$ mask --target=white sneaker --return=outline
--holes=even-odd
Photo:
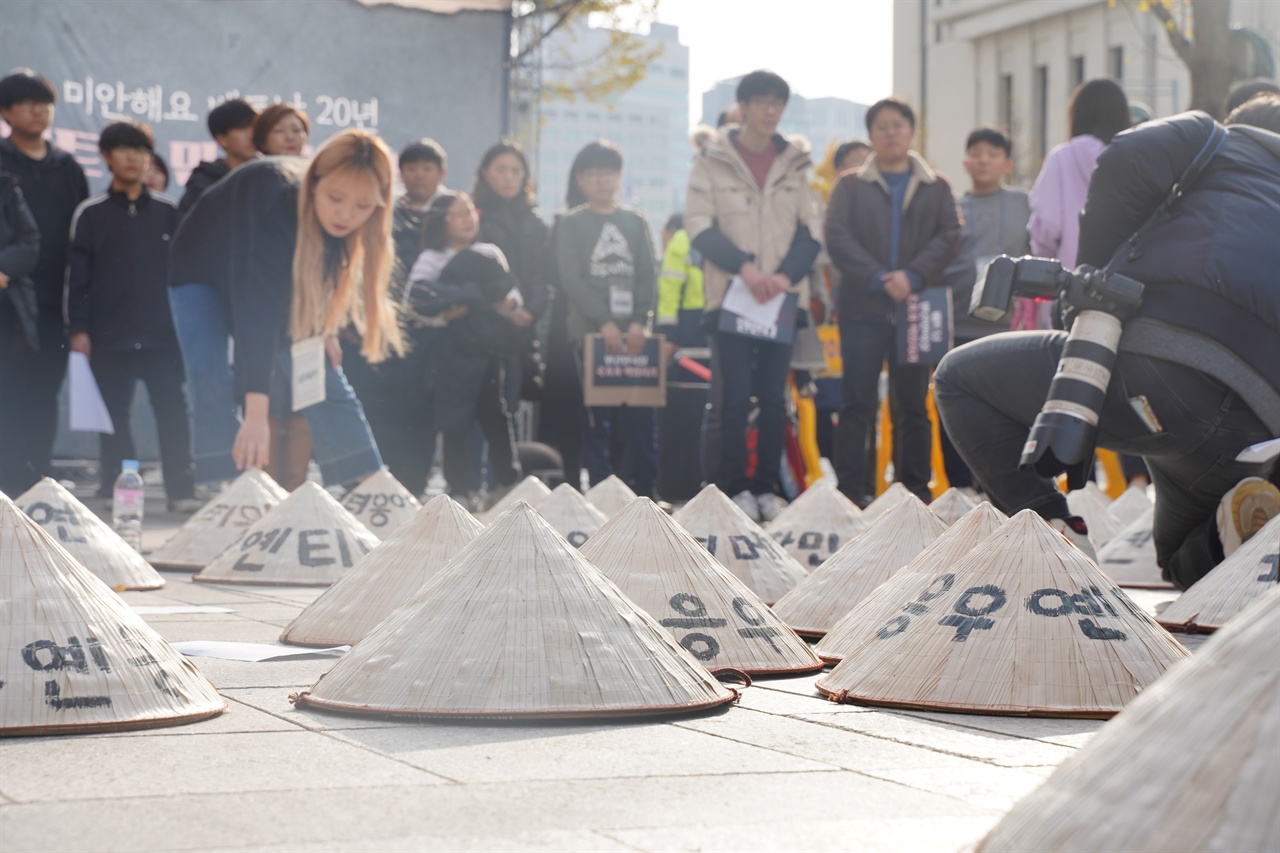
[[[732,496],[732,501],[753,521],[760,522],[760,507],[756,496],[746,489]]]
[[[1065,519],[1048,519],[1050,526],[1061,534],[1072,544],[1096,564],[1097,560],[1096,550],[1089,538],[1086,524],[1083,519],[1077,516],[1071,516]]]
[[[782,511],[786,504],[781,498],[771,492],[755,496],[759,510],[759,514],[762,522],[767,523],[772,522]]]
[[[1280,489],[1262,478],[1250,477],[1241,481],[1224,495],[1220,501],[1216,516],[1219,535],[1225,556],[1229,557],[1274,517],[1280,514]]]

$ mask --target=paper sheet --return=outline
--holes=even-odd
[[[731,281],[722,302],[722,308],[750,321],[765,326],[773,326],[777,324],[786,295],[786,290],[763,303],[758,301],[740,276],[735,276]]]
[[[148,606],[136,605],[131,608],[139,615],[191,614],[207,614],[230,613],[236,612],[231,608],[214,606],[182,605],[160,606]]]
[[[280,645],[268,644],[196,640],[172,643],[172,647],[185,656],[199,656],[238,661],[257,662],[277,660],[302,659],[313,657],[327,657],[342,653],[350,649],[349,644],[324,648],[293,648]]]
[[[71,352],[68,363],[69,409],[69,428],[74,431],[82,431],[114,434],[113,424],[86,356],[79,352]]]

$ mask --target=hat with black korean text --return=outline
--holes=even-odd
[[[864,522],[868,524],[877,519],[884,513],[908,497],[915,495],[900,482],[893,482],[889,487],[862,510]]]
[[[575,547],[580,547],[603,526],[607,519],[606,515],[587,501],[579,491],[567,483],[563,483],[533,505],[550,525]]]
[[[1113,715],[1189,653],[1069,542],[1033,511],[1024,509],[949,569],[905,592],[899,613],[874,632],[874,641],[850,651],[836,668],[815,682],[819,691],[837,701],[907,708],[999,714],[1105,718]]]
[[[196,513],[162,546],[150,554],[149,561],[153,566],[163,569],[195,571],[202,568],[239,538],[247,528],[287,497],[288,493],[261,469],[252,469],[240,475]]]
[[[541,479],[531,474],[523,479],[485,511],[477,516],[480,521],[486,524],[490,523],[518,501],[525,501],[534,505],[551,491]]]
[[[106,523],[55,480],[45,477],[17,498],[15,504],[47,532],[80,563],[115,590],[144,590],[162,588],[166,581],[150,564]]]
[[[315,482],[307,481],[246,531],[238,541],[191,578],[201,582],[241,584],[329,586],[337,580],[378,544],[378,538]]]
[[[582,555],[598,568],[632,600],[667,628],[681,645],[708,668],[730,666],[753,675],[813,672],[824,666],[807,644],[770,611],[754,592],[713,558],[689,533],[647,498],[640,498],[609,520],[581,550]]]
[[[953,524],[975,507],[977,503],[957,488],[951,487],[929,504],[929,508],[945,525],[949,526]]]
[[[1146,488],[1140,485],[1131,485],[1122,494],[1107,506],[1107,510],[1119,523],[1123,528],[1153,509],[1154,504],[1147,495]]]
[[[227,707],[213,686],[122,600],[8,498],[0,494],[0,737],[114,731],[182,724],[217,715]]]
[[[1191,632],[1208,632],[1220,628],[1244,609],[1250,602],[1275,588],[1280,577],[1276,569],[1280,564],[1280,516],[1273,518],[1237,550],[1193,585],[1159,615],[1158,621],[1171,630]]]
[[[1103,546],[1097,550],[1097,563],[1104,573],[1121,587],[1155,589],[1173,589],[1173,584],[1163,578],[1157,559],[1153,536],[1154,508],[1150,507]]]
[[[368,528],[378,539],[384,539],[412,517],[422,506],[418,499],[391,474],[389,470],[383,468],[360,483],[342,498],[341,504]]]
[[[485,527],[447,495],[439,495],[373,549],[348,572],[302,611],[283,631],[279,640],[287,644],[325,647],[358,642],[398,608],[407,603],[418,590]]]
[[[1067,502],[1071,514],[1083,518],[1088,529],[1089,539],[1095,549],[1102,547],[1121,531],[1122,525],[1108,510],[1110,499],[1091,481],[1088,485],[1093,487],[1073,491],[1067,494]]]
[[[734,700],[735,692],[723,686],[661,627],[563,539],[528,503],[521,501],[502,514],[418,591],[412,606],[403,608],[354,646],[311,690],[291,698],[300,706],[347,712],[420,717],[511,718],[603,717],[677,713],[711,708]]]
[[[608,519],[618,513],[638,497],[636,493],[623,481],[615,475],[611,475],[589,489],[585,495],[586,500],[602,512]]]
[[[808,488],[783,510],[765,529],[806,571],[812,571],[842,546],[865,530],[866,525],[857,506],[835,488],[834,478],[824,477]]]

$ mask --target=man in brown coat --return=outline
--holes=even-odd
[[[893,422],[894,478],[926,502],[930,496],[932,430],[926,408],[929,379],[928,366],[895,363],[895,305],[927,286],[937,285],[956,251],[961,226],[950,187],[911,147],[916,122],[911,106],[893,97],[874,103],[865,116],[873,152],[859,171],[844,175],[831,195],[825,221],[826,248],[842,279],[837,296],[843,366],[843,402],[835,438],[835,467],[841,491],[862,507],[874,496],[866,451],[878,408],[878,381],[882,364],[889,361],[889,399]]]

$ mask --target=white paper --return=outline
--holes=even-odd
[[[196,640],[172,643],[172,647],[185,656],[199,656],[238,661],[257,662],[276,660],[299,659],[315,656],[326,656],[343,653],[350,649],[349,645],[310,649],[306,648],[291,648],[279,645],[268,644]]]
[[[69,428],[74,431],[81,431],[114,434],[114,427],[93,374],[87,357],[81,352],[71,352],[68,363],[69,407]]]
[[[325,401],[325,358],[324,337],[316,336],[292,343],[291,349],[292,373],[292,410],[296,412]]]
[[[786,295],[785,290],[763,303],[759,302],[741,277],[736,275],[731,281],[722,302],[722,308],[763,327],[776,326]]]
[[[629,318],[633,312],[633,295],[631,291],[610,285],[610,301],[611,313],[616,317],[622,317]]]
[[[131,608],[139,615],[188,614],[205,614],[234,613],[233,609],[225,607],[188,605],[156,606],[148,606],[136,605]]]
[[[1264,463],[1280,455],[1280,437],[1252,445],[1243,450],[1235,457],[1236,461],[1248,463]]]

